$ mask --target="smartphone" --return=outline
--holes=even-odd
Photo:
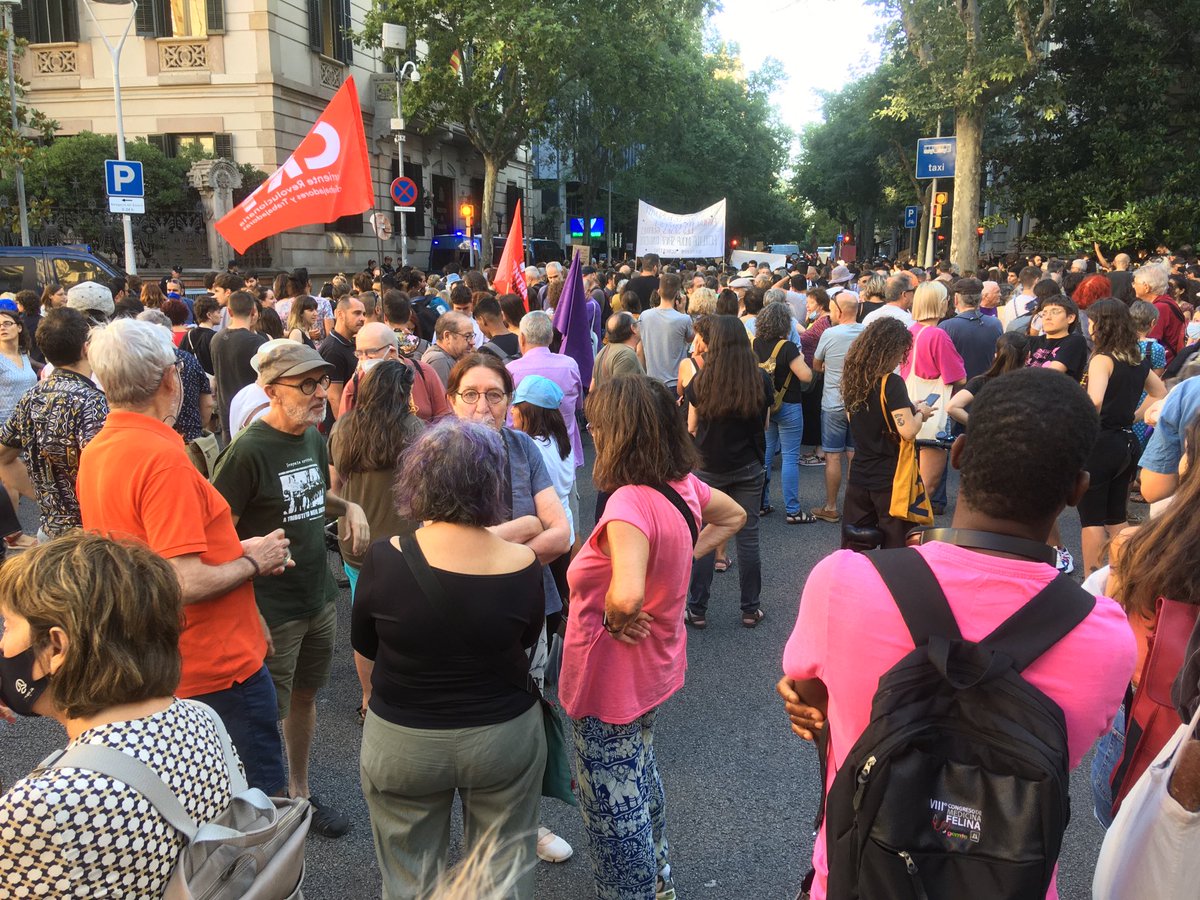
[[[926,406],[933,407],[937,405],[941,398],[941,393],[932,393],[927,396],[923,402]]]

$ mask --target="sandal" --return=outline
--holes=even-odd
[[[759,511],[759,516],[762,517],[766,516],[773,512],[774,512],[775,508],[768,504],[762,506]]]
[[[27,550],[38,545],[38,541],[35,537],[28,535],[21,531],[18,531],[3,537],[4,547],[8,552],[19,552]]]
[[[809,524],[814,523],[819,520],[814,514],[802,511],[795,514],[788,514],[786,518],[786,522],[791,525],[800,524]]]
[[[764,613],[760,607],[752,612],[743,612],[741,618],[741,624],[747,628],[755,628],[765,617]]]
[[[699,630],[705,629],[707,624],[706,616],[702,614],[695,614],[689,607],[685,607],[685,623]]]
[[[730,567],[730,563],[728,558],[718,558],[714,564],[714,570],[718,573],[725,573]]]

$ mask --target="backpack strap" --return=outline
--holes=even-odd
[[[930,637],[937,636],[952,640],[961,640],[961,633],[944,593],[935,575],[923,558],[915,549],[905,547],[885,550],[874,550],[864,554],[877,570],[903,617],[916,647],[928,645]]]
[[[180,698],[176,701],[186,704],[203,714],[214,725],[222,750],[231,783],[231,793],[235,796],[247,790],[249,786],[244,776],[230,736],[227,731],[221,718],[214,708],[200,701]]]
[[[691,536],[693,548],[698,542],[699,530],[694,515],[681,495],[672,487],[668,484],[652,486],[662,495],[679,511],[686,521]]]
[[[156,773],[144,763],[128,754],[110,747],[91,744],[77,744],[50,756],[39,766],[39,770],[67,768],[79,768],[117,779],[142,795],[170,825],[191,841],[198,831],[198,825],[187,813],[176,796]]]
[[[987,649],[1004,654],[1011,659],[1015,669],[1021,672],[1085,620],[1095,607],[1095,598],[1066,575],[1058,574],[1048,585],[980,642]]]

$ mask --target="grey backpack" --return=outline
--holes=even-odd
[[[228,808],[212,821],[198,824],[190,817],[172,791],[153,770],[134,757],[110,747],[82,744],[52,753],[38,769],[75,768],[96,772],[119,780],[140,793],[186,839],[163,895],[164,900],[303,900],[304,848],[313,813],[308,800],[271,798],[258,789],[248,787],[240,769],[228,735],[218,715],[210,707],[195,701],[181,700],[202,710],[215,723],[230,776],[233,798]]]

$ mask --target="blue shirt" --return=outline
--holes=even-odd
[[[1200,410],[1200,377],[1193,377],[1178,384],[1168,395],[1163,405],[1159,420],[1140,460],[1140,465],[1150,471],[1166,475],[1176,475],[1183,450],[1182,431]]]
[[[962,358],[968,379],[981,375],[990,367],[995,355],[996,343],[1003,332],[998,319],[985,316],[977,309],[961,312],[956,316],[939,324],[940,328],[950,336],[955,348]]]

